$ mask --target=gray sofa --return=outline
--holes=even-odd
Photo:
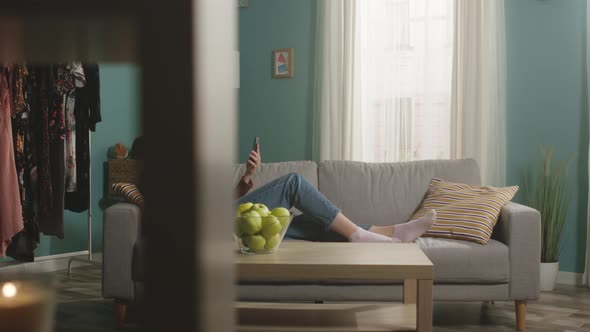
[[[449,239],[420,238],[417,243],[434,264],[434,301],[516,301],[517,315],[523,320],[518,325],[519,330],[523,328],[526,301],[536,299],[539,293],[540,231],[540,215],[536,210],[510,201],[502,210],[491,240],[485,245]],[[310,161],[300,161],[262,164],[254,178],[256,188],[282,175],[294,172],[303,175],[354,222],[376,225],[385,225],[407,222],[423,199],[432,178],[437,177],[450,181],[480,185],[479,167],[473,159],[387,163],[369,163],[346,161],[325,161],[318,164]],[[109,208],[104,212],[103,293],[104,298],[113,298],[123,305],[139,296],[142,281],[141,246],[139,242],[140,212],[136,206],[120,203]],[[396,280],[380,284],[348,283],[302,283],[293,275],[293,281],[267,284],[245,283],[238,286],[238,296],[240,300],[255,301],[402,301],[402,281]],[[243,174],[244,165],[237,167],[234,176],[236,180]]]

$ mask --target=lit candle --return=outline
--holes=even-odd
[[[54,308],[51,296],[51,292],[42,288],[39,284],[32,282],[11,281],[0,284],[0,332],[49,332],[53,331],[53,314]]]

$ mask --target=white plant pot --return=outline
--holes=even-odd
[[[540,263],[540,291],[550,291],[554,290],[559,266],[559,262],[555,262],[551,263]]]

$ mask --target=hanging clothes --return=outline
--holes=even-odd
[[[39,244],[38,205],[38,184],[37,177],[34,132],[32,125],[30,101],[32,97],[34,77],[33,73],[24,65],[15,65],[13,73],[14,77],[13,92],[13,115],[12,124],[16,170],[18,179],[24,229],[12,238],[12,242],[6,250],[6,255],[20,261],[30,262],[34,260],[34,251]]]
[[[38,161],[37,162],[37,168],[39,191],[39,212],[40,216],[47,214],[52,204],[52,194],[53,194],[51,177],[49,123],[49,99],[51,84],[51,71],[49,66],[33,66],[30,71],[32,79],[32,92],[30,104],[31,110],[31,115],[35,134]]]
[[[40,230],[46,235],[54,235],[61,239],[64,238],[64,228],[65,186],[65,135],[66,131],[65,120],[66,112],[65,114],[66,96],[69,91],[74,88],[74,79],[66,65],[61,64],[52,66],[51,71],[52,78],[49,99],[50,110],[49,114],[49,124],[50,174],[52,191],[51,204],[47,210],[42,215],[39,221]]]
[[[4,257],[8,246],[11,242],[13,236],[20,232],[23,228],[22,209],[20,201],[19,188],[15,164],[11,118],[12,112],[11,84],[12,77],[11,68],[0,69],[0,157],[0,194],[0,257]]]
[[[76,150],[76,121],[75,112],[76,94],[77,88],[81,88],[86,85],[86,81],[83,68],[81,63],[71,63],[68,67],[72,76],[74,77],[75,88],[69,91],[66,97],[66,134],[65,138],[66,152],[66,186],[66,192],[75,192],[77,188]]]
[[[34,249],[39,245],[40,233],[64,238],[64,208],[79,212],[88,210],[90,194],[90,159],[89,130],[96,130],[96,123],[101,122],[100,105],[100,86],[98,65],[68,64],[34,66],[18,65],[7,67],[0,66],[0,156],[9,156],[0,160],[0,256],[8,255],[19,261],[34,261]]]
[[[24,184],[25,163],[25,141],[27,122],[28,122],[27,107],[24,90],[25,81],[28,76],[28,71],[25,65],[15,65],[13,68],[13,83],[12,90],[13,100],[11,114],[13,118],[13,123],[12,127],[14,139],[15,160],[17,172],[21,202],[25,200],[26,192]]]
[[[77,188],[75,192],[66,192],[65,208],[75,212],[82,212],[87,210],[89,206],[90,194],[90,135],[89,130],[95,131],[97,123],[101,122],[100,101],[100,89],[99,66],[95,64],[84,64],[82,65],[86,83],[83,87],[76,88],[75,116],[76,120],[76,171],[77,175],[76,184]]]

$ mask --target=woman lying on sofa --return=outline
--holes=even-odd
[[[255,149],[250,152],[245,172],[237,186],[236,191],[239,204],[250,202],[262,203],[270,207],[284,207],[288,209],[294,206],[304,214],[295,217],[287,230],[285,237],[293,239],[317,241],[384,242],[412,242],[432,227],[436,219],[436,213],[433,209],[423,217],[402,224],[387,226],[375,226],[356,224],[342,214],[339,209],[301,175],[293,173],[280,177],[249,193],[253,185],[252,178],[261,161],[259,144],[255,144]]]

